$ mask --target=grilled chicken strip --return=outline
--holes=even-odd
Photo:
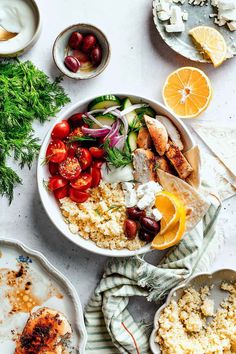
[[[190,175],[193,170],[193,169],[189,163],[180,150],[173,142],[169,141],[169,147],[166,153],[166,156],[170,161],[174,167],[178,174],[181,179],[185,179]]]
[[[156,118],[159,121],[164,125],[167,131],[169,137],[174,144],[181,150],[183,150],[184,147],[181,138],[181,136],[178,130],[175,125],[174,125],[170,119],[164,116],[157,115]]]
[[[146,115],[144,115],[145,122],[149,131],[150,134],[156,150],[160,156],[164,155],[168,147],[168,134],[166,129],[164,125],[156,119],[150,117]]]
[[[68,352],[64,346],[66,338],[67,340],[71,335],[72,331],[71,327],[69,323],[63,314],[57,311],[47,308],[42,308],[31,314],[21,335],[18,340],[15,351],[15,354],[44,354],[48,353],[53,354],[68,354]]]
[[[170,174],[175,174],[175,172],[172,166],[167,159],[163,156],[155,156],[155,167],[160,169]]]
[[[152,145],[152,140],[149,132],[147,128],[143,127],[139,130],[139,131],[137,139],[137,144],[138,148],[149,149],[151,149]]]
[[[152,151],[150,150],[146,150],[142,148],[139,148],[134,151],[133,157],[134,173],[134,178],[137,182],[144,183],[148,182],[149,181],[156,180],[156,175],[154,169],[154,155]]]

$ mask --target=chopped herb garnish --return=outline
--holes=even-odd
[[[68,141],[69,143],[77,141],[96,141],[96,138],[89,136],[71,136]]]
[[[109,147],[109,140],[107,140],[104,144],[104,146],[103,147],[106,152],[106,161],[110,164],[117,168],[122,167],[124,167],[132,162],[132,156],[130,152],[125,147],[124,151],[122,151],[115,147]]]
[[[119,210],[122,206],[123,205],[113,205],[109,207],[107,211],[113,210],[112,211],[112,212],[115,211]]]
[[[46,74],[35,67],[31,61],[22,62],[17,59],[12,60],[1,60],[0,63],[0,195],[5,196],[12,202],[14,188],[17,184],[22,182],[20,178],[11,168],[7,166],[7,161],[11,156],[19,165],[22,169],[26,165],[30,168],[40,148],[39,140],[34,135],[32,124],[36,119],[42,123],[55,116],[65,104],[67,104],[70,100],[60,85],[61,78],[56,78],[53,82],[49,80]]]

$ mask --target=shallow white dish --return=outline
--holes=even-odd
[[[215,304],[215,308],[219,308],[219,305],[226,296],[226,293],[222,290],[219,287],[222,281],[232,282],[236,282],[236,270],[230,269],[221,269],[212,273],[202,273],[197,275],[190,278],[179,286],[171,290],[169,294],[165,303],[158,310],[155,315],[154,320],[154,328],[150,337],[150,346],[152,353],[157,354],[162,354],[159,345],[155,341],[156,333],[158,329],[158,322],[160,315],[166,306],[168,306],[172,300],[178,301],[178,300],[182,295],[184,290],[189,287],[193,287],[198,290],[205,285],[209,286],[214,285],[211,290],[211,296],[214,300]]]
[[[58,204],[53,195],[48,192],[44,186],[43,181],[48,179],[50,176],[46,165],[41,163],[45,160],[46,149],[49,143],[52,130],[54,126],[48,131],[48,132],[42,144],[39,156],[37,168],[37,178],[38,188],[41,200],[46,212],[53,223],[64,236],[77,245],[91,252],[106,256],[117,257],[125,257],[145,253],[151,250],[150,244],[143,247],[138,250],[130,251],[128,249],[120,250],[112,250],[98,247],[94,242],[85,239],[75,234],[71,233],[61,214]],[[191,149],[195,144],[190,132],[181,120],[177,118],[162,104],[154,100],[130,94],[122,93],[111,93],[121,98],[130,97],[133,102],[147,102],[158,114],[167,116],[176,126],[180,131],[184,144],[186,150]],[[82,112],[86,111],[88,104],[95,98],[100,95],[96,95],[77,103],[56,119],[54,125],[64,119],[66,119],[77,112]]]
[[[16,336],[21,333],[29,317],[30,310],[34,311],[45,306],[60,311],[64,313],[72,327],[73,333],[71,341],[73,354],[78,353],[84,354],[87,337],[84,323],[82,307],[78,296],[72,284],[46,260],[44,256],[38,252],[30,249],[16,240],[0,239],[0,276],[1,280],[0,295],[1,300],[0,305],[0,353],[9,354],[14,353]],[[23,299],[25,286],[26,282],[31,282],[30,291],[26,294],[35,304],[31,305],[31,300],[25,304],[30,304],[30,308],[27,312]],[[16,285],[14,281],[9,286],[9,273],[13,274],[12,278],[17,279]],[[15,273],[22,269],[24,269],[24,275],[15,276]],[[19,303],[16,302],[20,297]],[[6,283],[4,279],[8,280]]]

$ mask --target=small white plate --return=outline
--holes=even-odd
[[[226,41],[228,48],[227,58],[232,58],[236,53],[236,31],[232,32],[225,26],[221,27],[214,24],[214,18],[210,18],[209,15],[215,12],[213,7],[210,4],[202,6],[195,6],[188,4],[188,0],[185,1],[187,2],[183,5],[179,5],[181,9],[187,11],[189,16],[188,21],[184,21],[185,25],[185,31],[181,33],[167,33],[164,26],[168,21],[162,21],[158,19],[156,8],[156,0],[153,0],[153,16],[155,25],[159,33],[166,44],[176,52],[189,59],[199,62],[208,62],[195,47],[189,34],[189,30],[197,26],[208,26],[212,27],[216,29],[222,34]]]
[[[71,325],[73,332],[71,340],[72,353],[84,353],[87,337],[84,323],[82,307],[76,291],[70,282],[47,261],[45,257],[38,252],[32,250],[15,240],[0,239],[0,281],[1,285],[0,290],[0,353],[9,354],[14,353],[16,336],[21,333],[30,315],[30,311],[34,311],[45,306],[62,312],[66,317]],[[29,287],[29,291],[25,294],[25,283],[30,282]],[[29,296],[27,299],[22,296]],[[29,308],[26,307],[29,303]]]
[[[54,124],[48,132],[42,144],[39,156],[37,168],[37,179],[39,194],[43,205],[46,212],[53,223],[64,236],[77,245],[91,252],[106,256],[115,257],[126,257],[144,253],[152,250],[150,244],[148,244],[137,250],[132,251],[125,249],[120,250],[100,248],[93,242],[91,240],[87,240],[80,236],[72,233],[69,229],[68,224],[66,224],[60,210],[59,205],[52,193],[49,193],[45,187],[43,182],[48,180],[50,175],[48,170],[48,166],[43,163],[45,161],[46,151],[51,137],[51,133],[55,125],[63,119],[67,119],[74,114],[80,112],[86,112],[88,105],[91,101],[99,96],[106,95],[106,92],[101,95],[97,95],[77,103],[56,119]],[[166,116],[175,124],[181,135],[185,147],[184,151],[191,149],[195,144],[192,135],[184,123],[180,119],[176,117],[162,104],[157,101],[140,96],[128,93],[109,93],[122,99],[129,96],[131,100],[136,103],[148,103],[158,114]]]
[[[179,286],[171,290],[169,294],[165,303],[158,310],[155,315],[154,320],[154,328],[150,337],[150,347],[153,354],[161,354],[160,346],[155,341],[156,335],[158,328],[158,322],[161,314],[165,307],[166,307],[170,304],[171,300],[175,300],[177,302],[182,295],[184,290],[189,287],[193,287],[197,290],[206,285],[210,287],[213,285],[211,292],[211,296],[214,300],[216,309],[220,304],[226,296],[225,291],[221,290],[220,286],[223,281],[236,283],[236,270],[228,269],[221,269],[213,273],[202,273],[192,277],[183,283]]]

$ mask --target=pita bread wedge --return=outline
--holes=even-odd
[[[187,177],[186,182],[190,184],[192,186],[197,190],[198,190],[201,184],[201,178],[200,174],[201,168],[201,159],[200,150],[198,146],[197,145],[192,148],[184,153],[184,155],[192,167],[193,168],[193,172],[191,173],[189,177]]]
[[[200,221],[206,213],[210,205],[194,188],[184,181],[177,177],[169,174],[159,169],[158,168],[157,173],[158,179],[164,190],[168,191],[174,194],[182,201],[185,206],[186,210],[186,231],[192,230]]]

